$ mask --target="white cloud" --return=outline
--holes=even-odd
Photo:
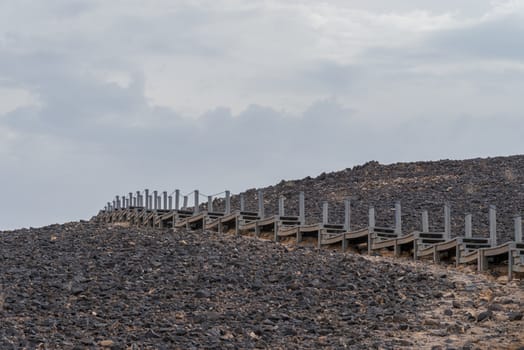
[[[22,107],[39,106],[40,104],[39,98],[26,89],[17,88],[9,87],[0,87],[0,119],[1,115],[15,110]]]

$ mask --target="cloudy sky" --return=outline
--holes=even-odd
[[[419,160],[457,159],[522,153],[524,122],[524,1],[444,0],[300,0],[191,0],[45,0],[0,1],[0,180],[1,186],[0,229],[42,225],[91,217],[114,195],[145,188],[189,192],[198,187],[205,195],[230,189],[234,192],[349,167],[372,160],[388,163]]]

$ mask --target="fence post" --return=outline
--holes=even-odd
[[[231,194],[229,190],[226,190],[225,193],[225,213],[226,215],[231,213]]]
[[[299,220],[301,225],[305,225],[305,195],[303,191],[302,190],[299,194]]]
[[[279,196],[278,213],[279,216],[285,216],[285,209],[284,204],[285,198],[282,194],[281,196]]]
[[[180,210],[180,191],[181,190],[177,189],[175,191],[175,209],[176,211]]]
[[[465,237],[467,238],[471,238],[472,236],[472,214],[468,213],[465,217]]]
[[[450,205],[449,203],[445,203],[444,208],[444,225],[445,239],[448,240],[450,239],[451,235],[451,210]]]
[[[262,219],[265,217],[264,208],[263,192],[262,190],[258,190],[258,197],[259,215],[260,219]]]
[[[398,200],[395,204],[395,233],[400,235],[402,231],[401,211],[401,202],[399,201]]]
[[[198,212],[200,211],[199,204],[200,206],[199,197],[199,190],[195,190],[194,193],[194,214],[200,213]]]
[[[429,215],[427,210],[423,210],[422,213],[422,232],[429,232]]]
[[[148,210],[150,209],[149,200],[149,189],[145,189],[144,191],[145,203],[145,209]]]
[[[240,210],[241,212],[245,211],[245,197],[244,193],[240,193]]]
[[[158,209],[158,192],[159,191],[155,190],[153,192],[154,203],[153,204],[153,209],[156,210]]]
[[[208,196],[208,200],[207,209],[208,212],[213,212],[213,198],[212,196]]]
[[[522,217],[519,215],[518,215],[514,218],[515,232],[515,242],[518,243],[523,243],[522,238]]]
[[[344,227],[345,231],[351,231],[351,200],[350,198],[346,198],[344,202],[345,204],[345,212],[344,217],[345,215]]]
[[[497,242],[496,221],[496,208],[494,205],[490,205],[489,210],[489,228],[491,243],[492,247],[497,246]]]
[[[374,206],[370,206],[369,208],[368,215],[368,225],[370,228],[374,228],[376,223],[375,222],[375,210]]]
[[[328,224],[329,214],[329,205],[327,201],[325,201],[323,202],[322,211],[322,221],[323,225]]]

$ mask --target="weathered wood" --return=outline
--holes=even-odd
[[[278,215],[281,216],[285,216],[285,205],[284,207],[285,198],[284,196],[280,196],[279,198],[278,209]]]
[[[325,201],[323,202],[322,211],[322,222],[323,224],[327,224],[329,219],[329,205],[327,201]]]
[[[180,191],[181,190],[177,189],[175,191],[175,210],[177,210],[177,212],[180,208]]]
[[[515,242],[518,243],[523,243],[522,230],[522,217],[519,215],[514,218],[515,234]]]
[[[395,204],[395,233],[398,235],[400,235],[402,231],[402,227],[401,210],[401,205],[400,201],[397,201]]]
[[[208,196],[207,210],[210,212],[213,212],[213,198],[212,196]]]
[[[305,214],[305,195],[303,191],[299,193],[299,218],[300,224],[304,225],[306,223]]]
[[[427,210],[423,210],[422,213],[422,232],[429,232],[429,217],[428,212]]]
[[[467,214],[465,217],[465,237],[470,238],[472,237],[472,216],[471,214]]]
[[[227,215],[231,213],[231,194],[229,190],[226,190],[225,193],[225,215]]]
[[[245,197],[244,193],[240,193],[240,210],[241,212],[245,211]]]
[[[351,199],[347,198],[344,201],[344,218],[345,216],[344,225],[344,229],[347,231],[345,232],[351,231]]]
[[[375,208],[372,206],[369,207],[368,216],[368,226],[371,228],[375,227]]]
[[[200,197],[199,190],[195,190],[194,193],[194,213],[195,215],[199,213],[200,211],[199,205]]]
[[[489,210],[489,229],[492,246],[497,246],[497,239],[496,218],[496,208],[494,205],[490,205]]]
[[[451,207],[449,203],[446,203],[444,206],[444,231],[446,235],[446,239],[450,239],[451,235]]]
[[[264,207],[263,191],[259,189],[258,193],[258,210],[259,216],[262,220],[265,216],[264,209]]]

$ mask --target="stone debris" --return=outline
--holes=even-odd
[[[0,233],[0,348],[121,349],[319,349],[428,349],[432,348],[455,349],[519,348],[524,346],[522,314],[524,310],[524,288],[521,281],[512,281],[503,285],[485,276],[412,261],[359,255],[278,244],[253,238],[202,232],[190,232],[108,225],[91,222],[81,222]]]

